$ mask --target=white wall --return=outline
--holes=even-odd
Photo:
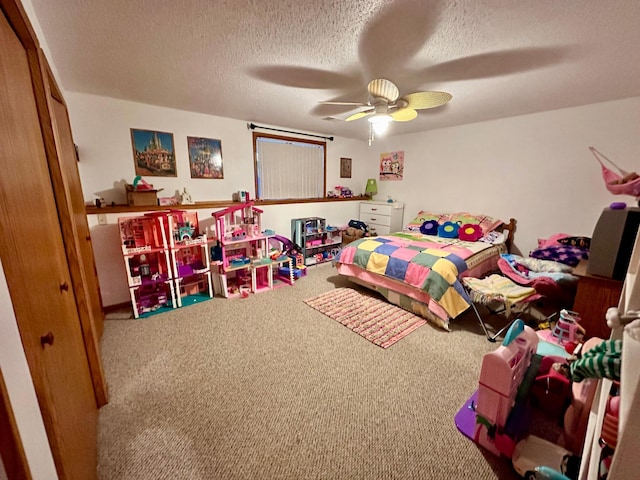
[[[432,211],[454,211],[463,210],[491,215],[507,221],[512,216],[518,220],[515,245],[526,256],[536,245],[536,238],[545,238],[556,232],[590,236],[602,209],[615,201],[623,201],[635,206],[633,197],[612,195],[605,189],[599,164],[588,149],[591,144],[627,171],[640,171],[640,97],[596,104],[431,131],[420,134],[392,137],[377,146],[389,151],[405,150],[405,173],[403,182],[378,182],[379,196],[384,199],[388,195],[406,202],[405,222],[421,209]]]
[[[405,203],[404,224],[421,209],[446,212],[467,211],[486,214],[506,220],[512,217],[518,219],[515,247],[525,255],[535,247],[537,240],[559,232],[589,236],[602,209],[614,201],[634,201],[631,197],[615,197],[605,190],[598,164],[586,147],[593,145],[628,170],[638,169],[637,153],[640,149],[640,97],[388,138],[367,147],[365,142],[341,138],[327,144],[328,186],[347,184],[358,194],[363,190],[366,178],[377,177],[380,153],[401,150],[405,153],[404,179],[400,181],[378,181],[378,199],[385,200],[388,196]],[[172,132],[174,136],[178,178],[148,177],[149,182],[171,194],[186,187],[195,201],[229,199],[238,188],[253,191],[253,155],[251,133],[245,122],[84,94],[66,93],[75,141],[79,145],[81,177],[86,201],[92,201],[96,195],[124,204],[123,183],[132,181],[135,176],[129,128],[137,128]],[[95,216],[89,217],[104,304],[111,305],[129,301],[124,265],[120,257],[116,224],[118,215],[108,215],[108,226],[98,225]],[[290,218],[321,215],[333,224],[342,225],[357,217],[357,202],[266,206],[262,226],[290,237]],[[222,140],[224,180],[190,179],[186,136],[200,136]],[[353,158],[353,178],[349,181],[339,178],[339,157]],[[209,218],[213,210],[200,210],[200,220]]]
[[[232,193],[242,189],[254,193],[254,179],[252,131],[247,128],[247,121],[242,121],[91,95],[66,92],[65,97],[69,109],[71,124],[75,142],[78,146],[80,161],[79,166],[86,201],[92,201],[97,197],[104,197],[107,203],[126,204],[124,183],[132,183],[135,173],[130,128],[173,133],[178,177],[144,177],[156,187],[165,189],[158,195],[170,196],[186,187],[194,201],[231,200]],[[357,193],[363,192],[366,179],[363,166],[363,142],[338,137],[333,142],[327,140],[327,188],[331,189],[338,184],[349,186]],[[224,179],[194,179],[190,177],[187,143],[187,136],[221,139]],[[339,179],[340,156],[353,158],[352,179]]]

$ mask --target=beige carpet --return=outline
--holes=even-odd
[[[309,273],[294,286],[232,300],[219,298],[141,320],[106,320],[102,346],[105,371],[109,385],[110,403],[101,409],[99,419],[99,478],[104,480],[169,479],[504,479],[517,478],[508,462],[485,452],[457,431],[453,416],[476,388],[482,355],[497,347],[486,340],[472,314],[452,322],[452,333],[426,324],[389,349],[381,349],[304,304],[303,300],[338,287],[352,286],[328,264],[309,268]]]

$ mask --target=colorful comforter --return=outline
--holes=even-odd
[[[493,266],[496,265],[500,250],[491,244],[480,242],[471,242],[426,235],[415,232],[402,232],[389,235],[359,239],[345,246],[336,258],[340,273],[353,272],[349,269],[339,269],[342,265],[356,266],[370,274],[378,275],[396,282],[398,292],[428,304],[429,311],[448,324],[448,319],[457,317],[470,306],[470,300],[458,278],[471,267],[477,264],[476,257],[492,258]],[[368,275],[364,279],[369,281],[373,275]],[[388,282],[380,285],[388,287]],[[421,292],[421,296],[414,293]]]

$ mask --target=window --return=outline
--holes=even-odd
[[[300,199],[324,198],[326,179],[326,142],[286,137],[253,132],[256,191],[256,198],[264,200]]]

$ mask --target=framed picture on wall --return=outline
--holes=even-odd
[[[131,129],[131,135],[136,175],[145,176],[153,176],[176,177],[177,173],[173,134],[164,132],[134,129]]]
[[[344,158],[344,157],[340,159],[340,178],[351,178],[352,174],[352,159],[350,158]]]
[[[191,178],[218,179],[223,179],[223,166],[222,157],[221,140],[210,139],[198,137],[187,137]]]
[[[403,179],[404,169],[404,151],[397,151],[395,152],[382,153],[380,156],[380,169],[379,176],[380,180],[393,180],[400,181]]]

